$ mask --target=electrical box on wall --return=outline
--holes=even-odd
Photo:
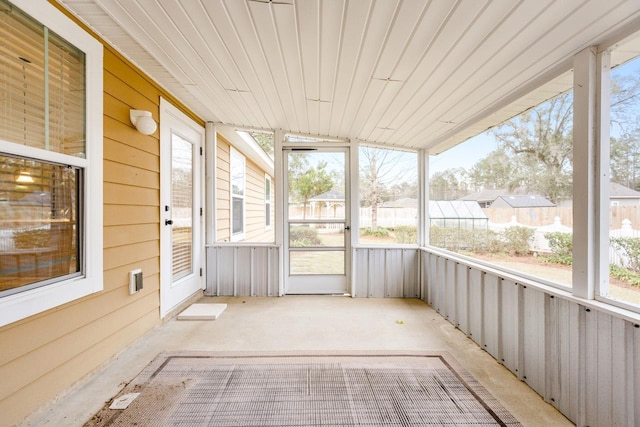
[[[133,294],[139,291],[143,288],[143,275],[141,269],[136,269],[129,272],[129,294]]]

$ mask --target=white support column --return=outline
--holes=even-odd
[[[598,172],[596,166],[596,95],[597,91],[596,66],[596,51],[594,47],[590,47],[578,53],[574,58],[574,100],[573,133],[573,292],[575,296],[587,299],[593,299],[595,294],[596,275],[598,256],[596,230],[597,217],[596,178]]]
[[[359,153],[360,141],[356,140],[351,140],[349,147],[349,161],[350,163],[348,184],[350,189],[345,189],[350,206],[349,213],[351,218],[348,218],[351,229],[349,233],[350,237],[349,253],[345,255],[348,257],[350,269],[350,293],[352,297],[355,296],[356,282],[356,263],[355,248],[359,243],[359,214],[360,216],[359,187],[360,182],[359,175]]]
[[[350,188],[349,192],[350,211],[351,241],[351,248],[354,248],[359,242],[359,216],[360,212],[359,191],[359,153],[360,141],[355,140],[350,143],[350,171],[349,182]]]
[[[596,219],[596,239],[595,243],[597,250],[598,261],[596,265],[596,286],[595,291],[596,295],[609,296],[609,244],[610,183],[610,96],[611,92],[610,83],[610,51],[608,50],[597,55],[597,72],[596,127],[596,161],[597,177],[596,188],[597,192],[596,199],[597,204]]]
[[[429,242],[429,217],[428,213],[429,197],[429,153],[423,149],[418,151],[418,242],[419,246],[426,246]]]
[[[284,264],[284,258],[285,254],[283,245],[284,241],[284,225],[285,209],[289,209],[285,196],[286,192],[284,187],[285,183],[284,175],[286,172],[284,168],[283,148],[284,134],[282,130],[276,129],[274,132],[274,166],[275,184],[273,188],[275,191],[275,212],[274,216],[275,224],[275,244],[277,245],[279,255],[278,260],[279,296],[284,295],[284,283],[285,279]]]
[[[210,245],[215,243],[217,238],[217,229],[216,225],[217,211],[216,187],[217,173],[217,133],[215,124],[207,121],[205,131],[205,207],[204,211],[205,215],[205,244]]]

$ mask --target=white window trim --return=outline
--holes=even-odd
[[[83,208],[84,240],[81,246],[85,263],[83,267],[84,275],[41,287],[0,298],[0,326],[6,325],[102,290],[103,286],[103,198],[102,191],[103,95],[103,45],[47,1],[43,0],[10,0],[18,7],[85,53],[86,79],[86,159],[82,159],[27,147],[17,144],[0,141],[0,152],[33,157],[34,153],[44,160],[62,159],[62,163],[70,164],[84,168]]]
[[[273,184],[271,176],[265,172],[265,230],[271,230],[273,226],[273,218],[270,214],[272,207],[272,202]],[[267,203],[269,207],[269,220],[270,218],[269,224],[266,225]],[[269,182],[269,196],[267,199],[266,188],[266,183]]]
[[[247,190],[246,185],[246,157],[232,146],[230,146],[230,153],[229,166],[230,172],[229,187],[230,201],[229,199],[230,207],[230,224],[229,222],[230,238],[231,242],[235,242],[243,240],[245,238],[246,224],[246,194]],[[244,194],[235,196],[242,199],[242,231],[237,233],[233,233],[233,215],[234,217],[233,198],[234,198],[232,178],[231,179],[232,171],[231,171],[234,155],[242,159],[242,166],[243,170],[242,172],[244,183],[243,187],[244,189]]]

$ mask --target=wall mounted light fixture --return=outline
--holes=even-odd
[[[139,132],[145,135],[150,135],[154,133],[157,129],[157,125],[152,116],[151,112],[142,110],[136,110],[132,109],[130,112],[130,121],[136,128]]]
[[[34,180],[31,175],[29,171],[23,170],[18,170],[15,179],[16,183],[25,184],[30,183],[34,183]]]

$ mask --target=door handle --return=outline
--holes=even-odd
[[[165,220],[165,225],[171,225],[173,224],[173,220]]]
[[[345,225],[344,230],[348,230],[347,231],[351,229],[351,227],[350,226],[346,226]]]

